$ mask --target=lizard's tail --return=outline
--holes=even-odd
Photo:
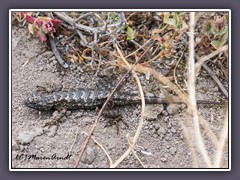
[[[145,100],[147,104],[166,104],[177,103],[181,103],[181,100],[177,98],[176,99],[171,97],[159,97],[154,96],[150,97],[145,97]]]

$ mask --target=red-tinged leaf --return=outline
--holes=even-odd
[[[43,22],[42,27],[42,28],[45,33],[53,32],[54,30],[53,24],[51,20]]]
[[[31,23],[33,24],[35,20],[34,18],[28,15],[26,15],[26,20]]]
[[[25,15],[25,12],[19,12],[20,15]]]
[[[42,26],[43,22],[42,20],[38,19],[37,19],[36,23],[40,28]]]
[[[58,27],[60,25],[60,21],[57,19],[51,19],[51,20],[55,27]]]
[[[38,31],[37,33],[41,41],[44,42],[48,39],[47,38],[45,34],[42,30]]]

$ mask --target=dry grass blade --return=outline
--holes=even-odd
[[[109,155],[105,149],[95,138],[91,137],[91,138],[103,151],[106,155],[109,161],[110,165],[111,167],[112,165],[112,160]],[[88,132],[82,131],[86,136],[90,136],[86,133]]]
[[[225,115],[223,128],[220,136],[219,145],[218,143],[216,154],[214,160],[214,168],[220,168],[222,159],[223,158],[223,154],[224,148],[226,144],[228,137],[228,110],[227,108]]]
[[[125,153],[110,167],[113,168],[117,167],[120,162],[126,158],[129,153],[133,150],[135,143],[136,143],[141,131],[145,117],[145,112],[144,114],[145,106],[145,102],[143,90],[139,79],[135,72],[133,70],[133,75],[138,85],[139,90],[141,97],[141,117],[133,140],[132,146],[129,146],[129,147]],[[131,65],[130,65],[124,57],[118,46],[116,45],[117,50],[120,55],[122,59],[129,68],[132,69]],[[150,46],[143,54],[136,62],[138,62],[143,56],[150,48]]]
[[[190,137],[187,129],[183,122],[179,122],[181,123],[182,130],[183,128],[183,133],[186,139],[189,149],[191,152],[193,167],[194,168],[198,168],[198,166],[199,168],[198,163],[195,150],[191,139]]]
[[[196,64],[195,66],[196,72],[196,74],[197,76],[201,68],[205,61],[210,59],[220,53],[224,51],[227,51],[228,49],[228,45],[226,45],[213,52],[203,57],[199,58],[199,60]]]
[[[115,87],[109,95],[107,99],[100,110],[96,119],[93,125],[91,130],[90,131],[88,138],[86,140],[80,153],[78,159],[76,163],[75,168],[77,168],[80,162],[82,156],[90,139],[97,124],[103,111],[111,98],[119,86],[128,74],[132,71],[134,67],[141,59],[149,49],[149,47],[143,54],[135,63],[123,76],[119,81]],[[121,50],[118,47],[119,51]],[[124,56],[121,53],[122,57]],[[139,79],[138,80],[140,83]]]
[[[202,66],[208,73],[217,84],[218,86],[226,97],[228,98],[228,92],[225,88],[221,82],[218,78],[206,64],[203,64]]]
[[[195,137],[196,139],[201,153],[207,166],[207,167],[211,168],[212,166],[212,164],[209,157],[204,143],[203,140],[200,129],[199,119],[197,107],[196,94],[196,90],[195,85],[196,81],[195,70],[194,48],[194,39],[195,19],[195,12],[191,12],[190,14],[190,18],[189,37],[189,57],[188,66],[189,70],[188,81],[189,97],[191,105],[191,109],[193,113],[193,118]]]
[[[191,105],[188,98],[185,94],[183,94],[181,90],[166,77],[161,74],[155,70],[149,67],[143,66],[139,64],[137,66],[136,64],[135,71],[137,72],[146,74],[148,73],[152,74],[155,79],[160,83],[166,86],[172,91],[177,94],[182,101],[182,102],[191,106]],[[210,139],[215,146],[218,144],[218,139],[215,134],[210,128],[208,124],[204,118],[199,113],[200,123],[202,125]],[[128,69],[128,67],[125,65],[122,66]]]
[[[137,76],[135,77],[138,84],[138,87],[140,92],[142,105],[141,112],[141,117],[134,137],[131,144],[125,153],[110,167],[113,168],[114,168],[118,166],[128,155],[133,149],[136,143],[141,131],[145,117],[144,111],[145,109],[145,101],[143,92],[142,87],[140,83],[140,81],[138,77]]]

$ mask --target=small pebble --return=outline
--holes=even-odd
[[[176,128],[172,127],[174,128],[171,128],[171,132],[174,133],[176,133]]]
[[[71,113],[71,111],[67,111],[66,114],[66,116],[69,116]]]
[[[16,140],[12,140],[12,150],[15,151],[20,150],[20,147]]]
[[[47,127],[44,128],[44,132],[45,132],[47,136],[52,137],[54,137],[56,135],[58,128],[59,127],[55,125],[51,125],[53,126]]]
[[[177,151],[178,150],[174,147],[171,147],[170,149],[170,153],[173,155],[175,155]]]
[[[166,134],[166,130],[162,127],[160,127],[157,133],[160,135],[163,134],[163,135]]]
[[[49,58],[49,61],[56,61],[56,60],[55,56],[51,56],[53,57]]]
[[[165,110],[163,110],[161,114],[164,116],[168,116],[168,112]]]
[[[25,132],[20,132],[17,138],[17,140],[19,143],[24,145],[30,143],[34,138],[36,136],[34,132],[32,131],[27,132],[29,131]]]
[[[53,64],[55,65],[58,64],[57,60],[53,60]]]
[[[177,104],[170,104],[169,106],[168,104],[167,111],[170,115],[174,115],[174,114],[178,113],[178,111],[181,107],[181,105]]]
[[[167,160],[167,158],[165,157],[163,157],[159,159],[163,162],[166,162]]]
[[[155,123],[157,124],[154,124],[155,129],[158,130],[160,128],[160,124],[159,123]]]
[[[88,146],[85,151],[81,160],[83,162],[86,164],[91,164],[94,160],[96,156],[96,155],[94,151],[91,147]]]

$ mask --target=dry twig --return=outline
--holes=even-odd
[[[100,110],[96,119],[93,125],[91,130],[90,131],[88,138],[86,139],[82,149],[79,155],[78,159],[76,163],[75,168],[77,168],[80,162],[82,156],[89,141],[98,122],[103,111],[111,98],[112,97],[119,86],[125,78],[132,70],[137,63],[142,59],[140,57],[131,68],[129,68],[129,69],[123,76],[119,81],[115,87],[109,95],[107,99]],[[147,51],[145,51],[143,55],[141,57],[143,57]]]
[[[189,96],[191,107],[191,109],[193,113],[193,119],[195,136],[201,153],[207,166],[207,167],[211,168],[212,166],[212,164],[208,155],[208,153],[205,147],[202,136],[200,130],[199,118],[198,114],[196,97],[195,82],[196,82],[195,69],[194,49],[194,39],[195,19],[195,12],[190,12],[190,18],[189,37],[189,61],[188,65],[189,71],[188,79],[189,83],[188,88]]]

